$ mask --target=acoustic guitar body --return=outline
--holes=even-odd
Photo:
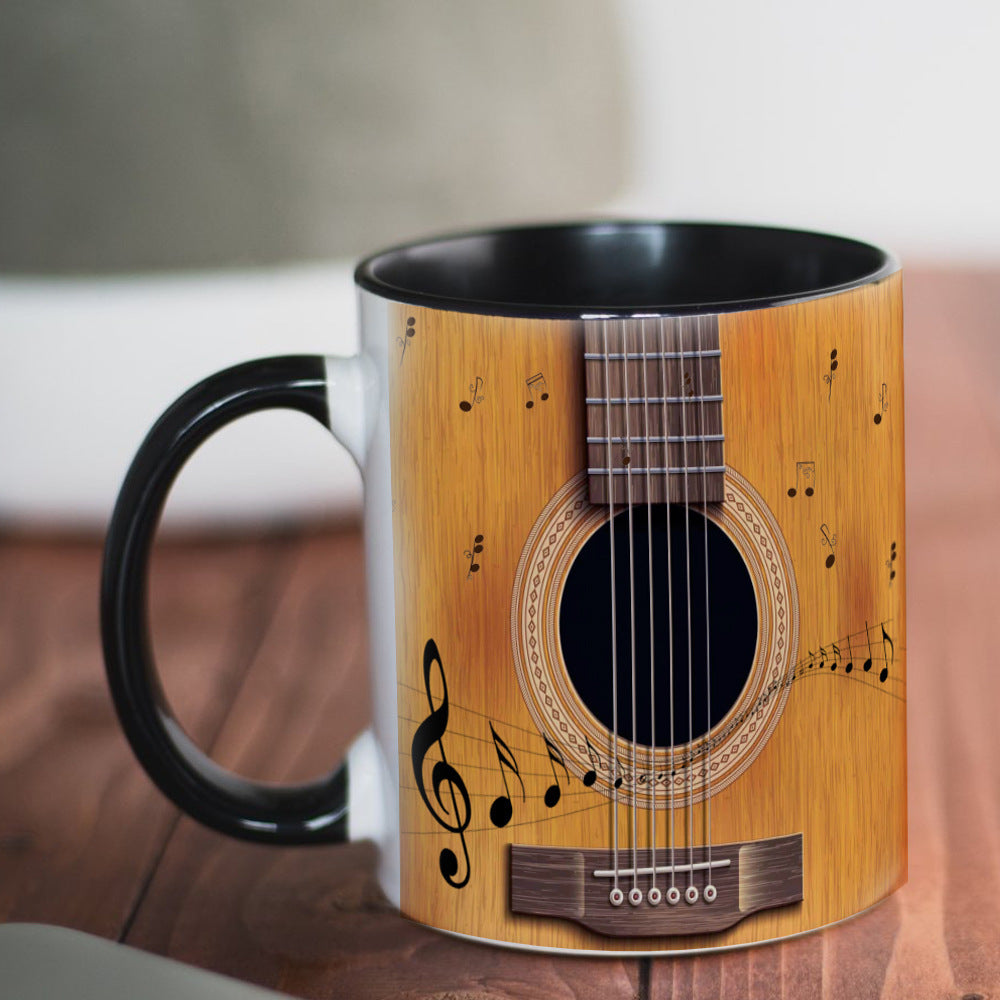
[[[630,319],[535,320],[390,306],[390,425],[403,913],[437,928],[510,945],[593,952],[681,952],[769,941],[822,927],[859,913],[899,887],[906,879],[905,576],[901,277],[898,273],[851,290],[753,311]]]

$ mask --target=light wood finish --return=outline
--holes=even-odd
[[[915,271],[906,272],[907,539],[909,628],[909,881],[882,905],[833,929],[776,945],[676,959],[626,961],[545,956],[470,944],[407,921],[383,901],[374,882],[375,851],[371,844],[319,849],[273,849],[233,841],[178,816],[143,774],[120,734],[101,674],[96,608],[100,542],[35,541],[7,532],[0,544],[0,915],[73,926],[302,997],[434,1000],[444,997],[741,1000],[875,1000],[923,1000],[1000,995],[1000,853],[996,833],[1000,817],[1000,673],[991,668],[1000,637],[994,597],[1000,584],[1000,530],[992,513],[1000,482],[995,374],[1000,363],[994,320],[1000,309],[1000,273]],[[343,629],[363,616],[362,588],[335,585],[364,573],[358,536],[323,533],[163,547],[154,580],[155,641],[174,699],[184,698],[182,717],[206,745],[225,745],[228,765],[264,778],[305,778],[322,772],[365,721],[363,633]],[[234,709],[237,688],[244,683],[257,694]],[[292,698],[299,688],[322,697]]]
[[[755,914],[724,933],[608,939],[566,921],[512,915],[506,854],[509,843],[599,849],[611,846],[613,806],[601,789],[584,787],[585,753],[552,725],[560,759],[552,761],[513,664],[511,595],[527,540],[549,501],[587,466],[582,331],[579,322],[503,319],[393,307],[392,342],[412,317],[418,333],[392,370],[390,400],[399,694],[403,912],[435,926],[498,941],[598,951],[700,949],[774,939],[839,921],[872,905],[906,881],[905,576],[901,279],[898,273],[877,284],[817,300],[719,317],[726,465],[751,488],[780,533],[766,561],[779,562],[778,543],[787,545],[798,606],[797,628],[789,605],[786,655],[798,646],[798,657],[782,666],[796,676],[769,739],[757,732],[756,759],[734,780],[711,795],[711,830],[704,802],[674,808],[677,847],[803,834],[803,903]],[[414,763],[413,740],[432,710],[443,723],[441,672],[447,680],[448,721]],[[444,806],[434,804],[430,769],[444,758],[462,779],[440,783]],[[508,767],[502,775],[490,726],[502,737],[519,767],[525,795]],[[489,821],[490,804],[507,790],[513,818],[500,830]],[[814,462],[813,495],[792,495],[800,462]],[[527,409],[526,379],[543,374],[550,398]],[[640,809],[636,847],[650,846],[650,810]],[[631,847],[631,812],[619,804],[621,847]],[[423,651],[432,639],[440,655],[425,684]],[[661,807],[657,841],[665,849],[667,824]],[[543,797],[558,782],[560,802],[547,806]],[[478,400],[468,409],[459,408],[474,383]],[[427,785],[427,804],[416,789],[418,771]],[[744,504],[733,500],[731,514],[743,517]],[[778,588],[789,573],[775,571]]]

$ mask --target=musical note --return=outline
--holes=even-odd
[[[583,777],[582,782],[585,787],[591,787],[595,784],[597,777],[597,769],[601,769],[601,759],[590,743],[589,739],[585,735],[585,740],[589,759],[591,764],[591,769],[586,772]]]
[[[402,347],[399,363],[401,367],[410,340],[415,336],[415,317],[410,316],[406,322],[405,334],[396,338],[396,342]]]
[[[863,671],[867,673],[871,670],[872,662],[872,652],[869,627],[867,620],[866,619],[865,626],[866,638],[868,646],[868,657],[863,664]]]
[[[836,643],[832,643],[831,647],[834,653],[834,661],[831,665],[831,671],[836,671],[840,664],[840,649]]]
[[[850,674],[853,670],[853,651],[850,634],[847,638],[849,650],[848,662],[845,667],[845,673]]]
[[[497,733],[491,721],[490,729],[498,759],[505,790],[505,794],[497,797],[493,802],[490,809],[490,819],[494,826],[501,828],[507,825],[513,814],[513,809],[510,796],[510,791],[506,776],[506,770],[510,770],[520,783],[522,794],[522,802],[526,799],[524,784],[512,751],[506,743]]]
[[[833,349],[830,354],[830,363],[829,372],[823,376],[824,382],[829,386],[828,395],[828,399],[832,398],[832,386],[838,366],[837,354],[837,350]]]
[[[471,395],[469,400],[462,400],[459,405],[460,409],[464,412],[470,412],[474,405],[481,403],[485,397],[481,391],[484,385],[484,381],[482,377],[477,375],[474,382],[469,384],[469,388]]]
[[[888,397],[887,384],[883,381],[878,398],[880,409],[875,414],[872,421],[877,425],[881,424],[883,418],[883,414],[888,408]]]
[[[879,680],[883,683],[887,680],[889,673],[889,667],[894,665],[894,643],[887,633],[883,623],[880,626],[882,635],[883,651],[883,659],[886,663],[879,675]],[[887,658],[884,651],[887,643],[889,647],[889,655]]]
[[[804,492],[805,496],[812,497],[815,491],[815,463],[811,461],[796,462],[796,486],[788,489],[787,493],[789,497],[794,498],[800,490]]]
[[[897,545],[895,541],[891,542],[890,557],[885,564],[889,572],[889,577],[890,587],[895,578],[896,572],[893,565],[897,558]]]
[[[823,523],[820,530],[823,537],[821,545],[829,545],[831,552],[825,562],[826,568],[831,568],[834,564],[835,560],[835,556],[832,550],[837,546],[837,534],[831,534],[827,524]]]
[[[459,837],[465,860],[465,878],[456,879],[459,869],[459,859],[451,848],[442,849],[439,856],[439,869],[446,882],[458,890],[468,884],[471,874],[471,865],[464,833],[471,822],[471,803],[468,791],[459,773],[447,760],[443,740],[448,725],[449,705],[446,678],[438,649],[433,639],[429,639],[424,647],[423,658],[424,686],[430,712],[415,732],[411,746],[411,756],[416,787],[431,817],[445,830]],[[437,805],[433,803],[427,792],[424,779],[424,761],[429,751],[436,744],[440,757],[431,768],[431,785]],[[442,692],[440,705],[435,709],[432,689],[432,668],[436,666]],[[450,813],[442,797],[443,789],[447,791],[452,808]]]
[[[478,533],[474,538],[471,548],[464,551],[464,556],[468,559],[470,564],[466,579],[471,579],[472,575],[480,570],[481,566],[476,560],[477,556],[483,552],[483,547],[484,536]]]
[[[531,409],[534,405],[534,397],[536,392],[540,394],[541,401],[545,401],[549,399],[549,395],[546,380],[543,374],[540,372],[526,379],[526,383],[529,393],[529,398],[526,402],[526,408]]]
[[[546,789],[544,796],[545,805],[549,808],[553,808],[559,802],[561,795],[561,790],[556,770],[556,764],[562,767],[569,781],[569,773],[561,753],[544,733],[543,737],[548,753],[549,761],[552,771],[554,783]]]

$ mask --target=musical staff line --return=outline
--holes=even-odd
[[[592,811],[606,806],[606,801],[602,796],[600,802],[596,802],[591,805],[558,813],[559,818],[570,816]],[[439,830],[400,830],[400,836],[426,836],[430,835],[437,836],[441,834]],[[504,829],[510,829],[522,826],[536,825],[540,821],[536,816],[532,818],[508,824]],[[490,832],[497,829],[490,825],[481,827],[470,827],[465,830],[467,834],[483,832]]]
[[[458,730],[451,730],[449,735],[460,737],[478,742],[484,743],[492,747],[494,741],[490,738],[486,738],[478,736]],[[518,746],[510,745],[510,749],[517,752],[549,759],[549,754],[544,751],[538,751]],[[420,725],[420,720],[414,719],[408,716],[403,715],[399,715],[400,720]],[[544,735],[535,733],[539,739],[544,739]],[[506,727],[506,724],[501,721],[499,725]],[[452,707],[459,707],[453,704]]]

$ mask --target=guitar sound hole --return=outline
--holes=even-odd
[[[655,714],[655,742],[660,747],[670,746],[671,710],[670,700],[671,646],[673,650],[673,745],[678,746],[709,732],[735,704],[749,677],[756,649],[758,621],[757,604],[750,575],[740,553],[726,534],[697,509],[676,504],[652,506],[653,645],[656,663],[651,664],[649,559],[650,545],[646,505],[633,507],[632,545],[634,588],[630,579],[628,511],[615,512],[615,593],[618,715],[617,732],[621,738],[632,741],[632,611],[635,620],[636,742],[651,747]],[[559,612],[559,634],[566,670],[582,702],[609,730],[613,730],[611,589],[609,524],[605,524],[589,538],[572,563],[565,584]],[[710,649],[711,716],[709,721],[706,649]],[[708,536],[708,622],[706,628],[706,525]],[[655,713],[651,712],[651,665],[655,671]],[[668,587],[668,538],[669,542],[672,587]],[[692,684],[687,683],[690,647]]]

